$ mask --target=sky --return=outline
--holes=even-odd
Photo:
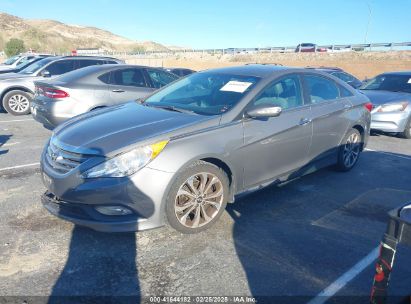
[[[133,40],[143,41],[150,40],[166,45],[174,45],[195,48],[229,48],[283,46],[294,46],[302,42],[311,42],[319,44],[339,44],[374,42],[411,42],[411,0],[150,0],[72,0],[68,1],[46,0],[0,0],[0,11],[25,18],[58,20],[64,23],[98,27]]]

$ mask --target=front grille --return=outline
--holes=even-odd
[[[57,172],[63,174],[69,172],[77,167],[87,159],[87,157],[81,154],[66,151],[58,147],[54,144],[51,141],[47,149],[46,158],[47,163]]]

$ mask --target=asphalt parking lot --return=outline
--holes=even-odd
[[[371,286],[374,267],[373,258],[386,226],[386,212],[411,200],[411,141],[381,134],[373,135],[356,168],[345,174],[326,169],[281,186],[273,186],[239,199],[228,207],[227,211],[213,228],[197,235],[182,235],[167,227],[144,232],[123,234],[106,234],[79,227],[55,218],[42,208],[39,197],[44,190],[38,168],[40,153],[50,133],[28,116],[15,117],[0,112],[0,296],[8,296],[20,303],[27,298],[26,303],[47,302],[49,296],[127,296],[122,300],[133,303],[150,301],[146,296],[252,296],[267,302],[305,303],[313,299],[319,303],[325,298],[314,298],[327,287],[338,285],[334,293],[337,297],[329,299],[330,303],[366,302]],[[402,247],[392,279],[391,294],[401,295],[411,294],[411,251]],[[100,298],[96,303],[104,303],[109,298]],[[62,304],[64,298],[50,298]],[[362,260],[364,269],[356,267]],[[346,296],[363,296],[362,300]],[[80,303],[82,298],[76,298],[75,302]]]

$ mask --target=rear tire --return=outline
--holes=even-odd
[[[16,116],[22,115],[26,115],[30,113],[30,104],[32,99],[32,95],[26,92],[19,90],[13,90],[9,92],[3,97],[3,101],[2,103],[3,107],[8,113],[13,115]]]
[[[410,117],[405,127],[405,129],[401,134],[400,132],[401,137],[408,139],[411,139],[411,117]]]
[[[347,133],[342,142],[342,144],[339,148],[338,153],[338,158],[336,167],[338,171],[342,171],[345,172],[350,170],[354,167],[358,160],[361,152],[363,143],[362,142],[362,137],[359,131],[353,128]]]
[[[202,161],[197,161],[181,171],[173,183],[168,194],[166,204],[166,217],[170,226],[181,233],[189,234],[198,233],[211,227],[219,218],[225,210],[229,195],[229,181],[227,176],[223,170],[212,164]]]

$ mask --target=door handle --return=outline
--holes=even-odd
[[[126,92],[124,90],[120,89],[116,89],[112,90],[112,92],[117,93],[121,93]]]
[[[352,107],[352,105],[346,104],[344,105],[344,109],[351,109]]]
[[[312,119],[306,118],[302,118],[299,123],[300,126],[306,125],[312,122]]]

